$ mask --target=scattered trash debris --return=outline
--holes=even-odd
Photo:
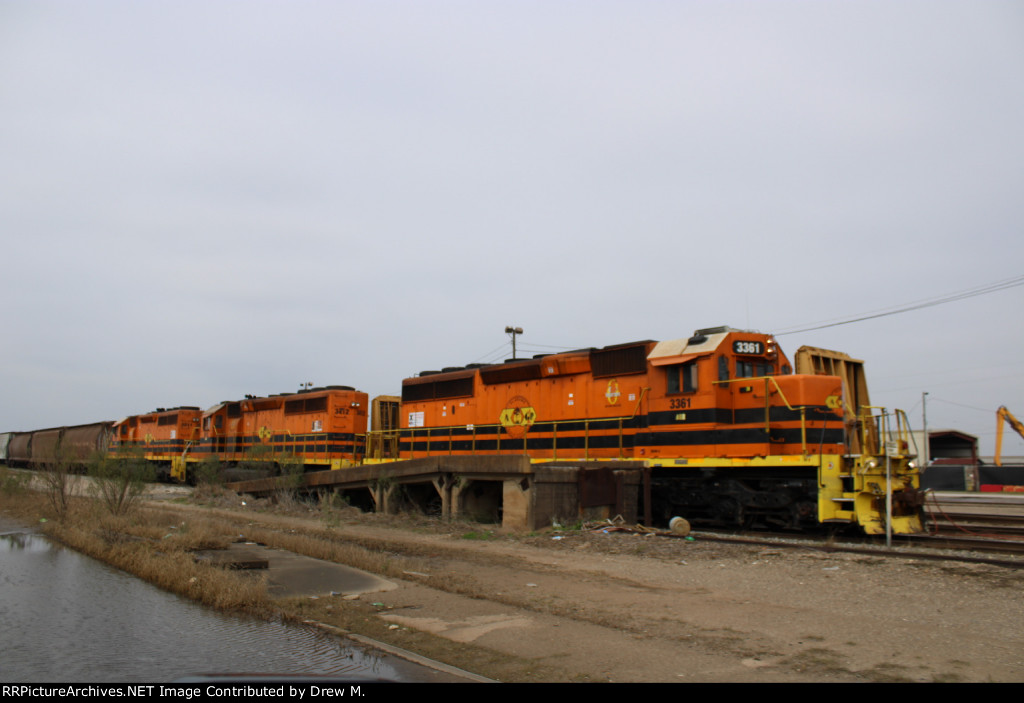
[[[690,524],[686,519],[677,516],[672,518],[669,522],[669,528],[672,533],[684,536],[689,535],[691,528]]]

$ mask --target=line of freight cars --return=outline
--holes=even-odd
[[[331,386],[290,393],[223,402],[205,411],[195,406],[185,406],[129,416],[119,421],[0,435],[0,459],[15,467],[39,467],[52,460],[60,446],[64,457],[83,464],[96,452],[116,453],[136,449],[161,470],[162,477],[185,481],[189,466],[210,458],[229,466],[243,462],[270,466],[286,461],[302,463],[308,470],[345,468],[364,461],[367,452],[367,395],[348,386]],[[373,404],[389,413],[388,421],[378,421],[377,425],[396,429],[398,397],[380,397]]]
[[[884,532],[888,513],[894,533],[914,533],[922,530],[918,471],[905,415],[870,406],[862,363],[837,352],[802,347],[795,356],[797,371],[771,335],[725,327],[698,330],[688,338],[660,342],[646,341],[432,371],[402,380],[402,397],[380,396],[372,402],[373,428],[367,431],[368,395],[344,385],[221,403],[205,411],[192,407],[158,411],[110,423],[110,448],[143,447],[148,457],[182,480],[189,465],[215,456],[220,462],[300,460],[309,468],[343,469],[356,464],[412,459],[437,455],[528,455],[533,462],[589,462],[616,460],[646,472],[658,518],[682,514],[694,520],[798,528],[825,523],[855,524],[868,533]],[[33,442],[15,433],[8,444],[9,463],[33,463]]]

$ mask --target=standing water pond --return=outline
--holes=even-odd
[[[193,675],[234,673],[345,677],[362,680],[436,681],[435,673],[399,659],[350,646],[314,629],[221,614],[175,596],[133,577],[50,541],[38,534],[10,531],[0,524],[0,639],[4,644],[0,664],[0,680],[6,682],[166,682]]]

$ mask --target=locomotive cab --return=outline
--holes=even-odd
[[[638,441],[638,454],[648,453],[661,520],[678,513],[697,520],[800,529],[817,523],[858,524],[868,534],[885,531],[885,481],[880,466],[891,466],[893,478],[891,491],[897,503],[891,526],[898,532],[920,532],[919,505],[914,505],[917,475],[907,451],[888,457],[878,451],[880,434],[866,397],[866,385],[829,366],[803,364],[805,373],[793,373],[791,362],[769,335],[723,327],[697,331],[690,339],[658,343],[647,358],[653,369],[646,447]]]
[[[724,327],[696,331],[691,338],[658,343],[647,357],[652,368],[649,420],[649,448],[639,450],[652,456],[695,457],[750,457],[807,453],[808,430],[822,430],[830,419],[833,431],[815,437],[816,445],[825,439],[829,445],[842,444],[842,426],[834,409],[828,407],[826,400],[830,393],[842,394],[834,379],[793,376],[790,362],[771,336]]]

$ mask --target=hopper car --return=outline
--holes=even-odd
[[[16,432],[6,433],[6,443],[0,438],[0,445],[4,445],[5,450],[0,459],[9,466],[30,468],[43,466],[58,459],[73,465],[84,465],[92,455],[109,451],[113,422],[98,422],[81,425],[51,428],[27,432]]]
[[[800,529],[823,524],[855,525],[868,534],[884,533],[889,514],[894,533],[922,532],[920,481],[905,415],[870,406],[861,362],[837,353],[803,346],[790,361],[771,335],[726,327],[697,330],[691,337],[660,342],[650,340],[425,372],[402,381],[401,397],[381,396],[369,403],[367,394],[344,385],[220,403],[205,411],[189,406],[134,416],[106,425],[112,451],[137,448],[171,477],[183,481],[197,462],[217,460],[227,466],[303,464],[306,470],[341,470],[358,464],[411,460],[430,456],[525,455],[533,462],[614,462],[645,472],[645,499],[658,523],[678,514],[693,522]],[[31,465],[35,433],[11,433],[7,446],[8,463]],[[54,438],[40,436],[41,448]]]

